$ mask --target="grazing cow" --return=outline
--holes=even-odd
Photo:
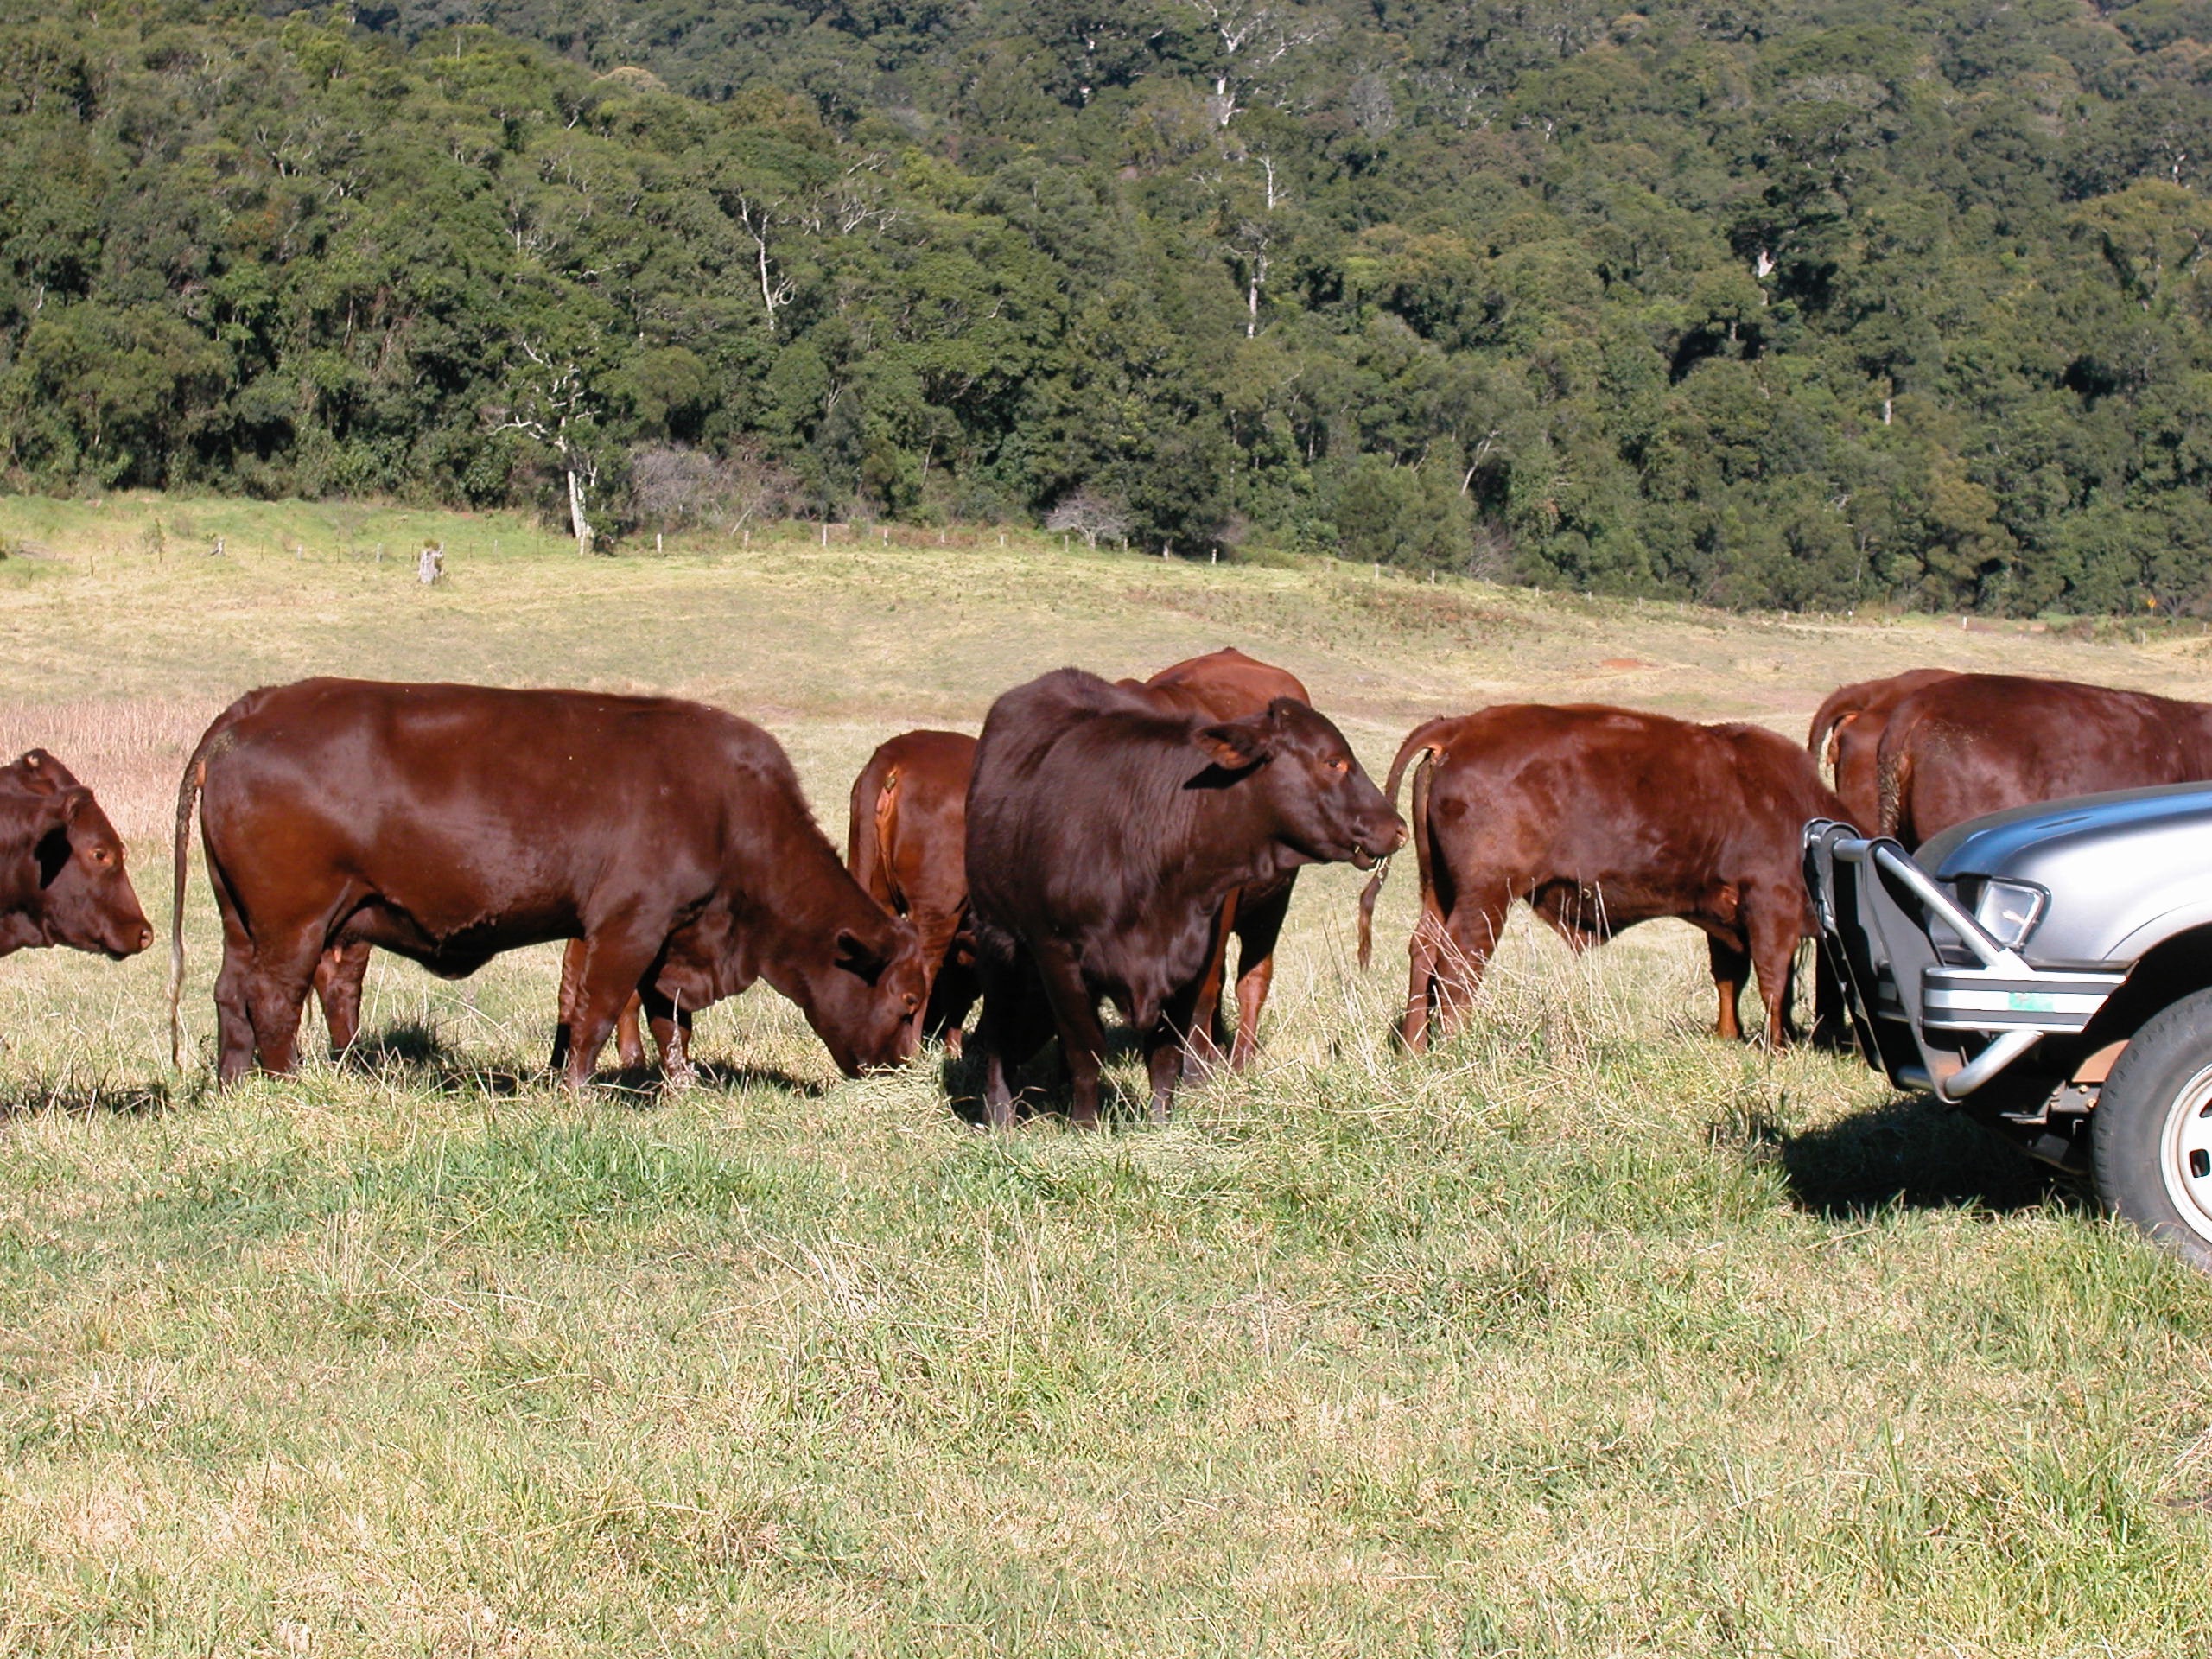
[[[312,984],[328,1032],[334,1058],[342,1057],[358,1038],[361,995],[372,946],[359,941],[330,946],[317,960]],[[570,939],[563,956],[555,1038],[549,1069],[558,1072],[564,1067],[570,1046],[570,1030],[586,954],[582,939]],[[641,999],[633,992],[618,1014],[614,1034],[619,1064],[628,1070],[641,1067],[645,1058],[640,1028]]]
[[[0,957],[22,949],[64,945],[121,960],[148,948],[153,934],[127,874],[125,848],[92,794],[61,762],[43,749],[32,749],[0,770]]]
[[[1073,1085],[1071,1120],[1081,1128],[1096,1125],[1103,1036],[1097,1003],[1110,998],[1141,1036],[1156,1120],[1166,1117],[1228,893],[1314,861],[1351,861],[1366,868],[1402,842],[1405,826],[1367,777],[1337,728],[1305,703],[1285,697],[1231,721],[1164,712],[1154,700],[1069,668],[1006,693],[992,705],[983,729],[969,796],[967,868],[984,1007],[970,1044],[985,1059],[985,1104],[993,1126],[1010,1127],[1014,1115],[1006,1074],[1057,1031]]]
[[[963,1022],[978,991],[965,933],[968,899],[965,859],[966,799],[977,740],[950,731],[918,730],[891,738],[876,749],[855,781],[849,804],[848,865],[855,880],[880,906],[912,921],[919,939],[925,971],[924,1006],[918,1014],[917,1039],[942,1035],[950,1052],[961,1052]]]
[[[332,946],[391,949],[448,977],[467,976],[499,952],[551,939],[582,938],[585,952],[569,1008],[568,1082],[582,1086],[626,999],[639,994],[672,1075],[683,1076],[691,1015],[762,977],[799,1005],[844,1072],[898,1063],[909,1054],[923,972],[912,926],[882,912],[853,881],[807,810],[788,760],[767,733],[725,712],[669,698],[319,679],[249,693],[215,720],[188,762],[177,804],[171,999],[173,1050],[181,973],[185,862],[194,798],[226,938],[217,988],[219,1079],[232,1081],[255,1062],[280,1074],[292,1068],[299,1014],[319,961]]]
[[[1786,1042],[1795,946],[1814,925],[1801,872],[1801,835],[1808,819],[1843,814],[1803,751],[1774,732],[1743,724],[1696,725],[1655,714],[1602,706],[1506,705],[1428,722],[1410,734],[1395,759],[1385,789],[1393,799],[1408,765],[1415,761],[1411,822],[1421,886],[1421,913],[1409,943],[1411,976],[1402,1037],[1414,1050],[1426,1047],[1432,1017],[1448,1033],[1464,1018],[1515,899],[1524,899],[1578,950],[1641,921],[1666,917],[1685,918],[1707,934],[1722,1038],[1739,1037],[1737,1001],[1754,967],[1765,1005],[1768,1041]],[[1364,965],[1377,878],[1362,898],[1360,957]]]
[[[1260,1017],[1272,984],[1273,954],[1288,910],[1297,875],[1294,871],[1240,888],[1226,899],[1215,953],[1199,989],[1198,1007],[1206,1018],[1192,1033],[1192,1059],[1202,1062],[1226,1054],[1232,1071],[1244,1068],[1255,1052]],[[1117,684],[1142,693],[1166,711],[1222,721],[1263,710],[1278,696],[1312,705],[1306,686],[1287,671],[1259,661],[1232,646],[1171,664],[1142,682],[1122,680]],[[1219,1007],[1232,932],[1239,947],[1235,992],[1237,1016],[1233,1039],[1224,1027]]]
[[[2082,683],[1971,673],[1926,686],[1900,702],[1891,715],[1879,748],[1879,830],[1913,848],[1957,823],[2018,805],[2112,790],[2212,779],[2212,705]]]
[[[1915,669],[1886,678],[1853,683],[1838,689],[1826,699],[1813,719],[1806,746],[1817,764],[1825,761],[1832,769],[1834,791],[1846,808],[1847,820],[1866,833],[1872,833],[1879,821],[1878,758],[1881,735],[1898,703],[1921,688],[1957,677],[1953,670]]]

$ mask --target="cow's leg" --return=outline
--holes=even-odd
[[[650,992],[643,995],[642,1005],[658,1054],[663,1071],[670,1085],[680,1088],[690,1086],[696,1079],[689,1058],[689,1045],[692,1028],[693,1011],[678,1007],[672,1000]],[[635,1039],[636,1003],[626,1008],[622,1019],[630,1021],[632,1035]],[[618,1048],[620,1023],[618,1020]]]
[[[1231,890],[1215,920],[1213,937],[1207,960],[1195,989],[1194,1007],[1197,1014],[1183,1042],[1184,1071],[1195,1076],[1226,1061],[1231,1047],[1230,1033],[1222,1013],[1222,996],[1226,980],[1228,951],[1239,910],[1241,890]]]
[[[1722,1040],[1738,1040],[1741,1036],[1738,1009],[1740,996],[1750,975],[1751,960],[1748,952],[1730,942],[1708,935],[1708,947],[1711,972],[1718,996],[1717,1037]]]
[[[946,1011],[938,992],[952,957],[960,918],[957,915],[916,917],[918,939],[926,976],[916,1016],[916,1035],[919,1039],[956,1030],[958,1020],[965,1012],[964,1007],[947,1019]],[[957,1053],[957,1043],[948,1035],[948,1051]]]
[[[1166,999],[1160,1018],[1142,1035],[1143,1050],[1151,1090],[1150,1114],[1154,1123],[1167,1122],[1174,1090],[1182,1071],[1182,1057],[1187,1049],[1186,1036],[1191,1027],[1206,1016],[1201,986],[1192,986]]]
[[[1444,919],[1424,904],[1408,941],[1409,977],[1406,1007],[1398,1032],[1407,1048],[1419,1053],[1426,1049],[1434,995],[1438,956],[1444,939]]]
[[[334,1058],[342,1058],[358,1039],[364,982],[372,947],[363,941],[327,948],[318,957],[314,972],[314,988],[328,1033]]]
[[[1436,949],[1435,997],[1437,1029],[1446,1039],[1458,1030],[1467,1017],[1500,936],[1510,906],[1510,895],[1493,906],[1480,906],[1463,898],[1444,925]]]
[[[598,1056],[626,1004],[665,943],[665,931],[626,918],[604,923],[584,939],[583,958],[570,1011],[570,1039],[563,1076],[569,1087],[580,1090],[590,1082]]]
[[[569,940],[564,950],[556,1000],[556,1020],[548,1071],[558,1075],[565,1068],[572,1046],[573,1022],[586,957],[584,940],[580,938]]]
[[[979,960],[976,971],[982,988],[982,1008],[973,1036],[973,1047],[982,1060],[984,1076],[983,1099],[988,1126],[994,1128],[1012,1129],[1015,1122],[1013,1094],[1008,1079],[1008,1070],[1034,1052],[1034,1031],[1030,1006],[1035,994],[1034,973],[1025,956],[1010,962]]]
[[[263,1070],[275,1075],[289,1075],[296,1065],[298,1027],[304,1005],[312,988],[317,963],[322,954],[326,925],[319,920],[311,925],[295,924],[263,929],[252,962],[243,977],[242,992],[247,1014],[251,1023],[255,1050]]]
[[[625,1002],[617,1016],[615,1029],[615,1040],[619,1063],[624,1069],[637,1070],[645,1065],[645,1048],[640,1029],[641,999],[634,992]],[[688,1037],[689,1020],[687,1015],[683,1023],[684,1034]],[[683,1060],[679,1041],[679,1062],[686,1065],[688,1082],[688,1063]],[[667,1051],[664,1046],[662,1049],[664,1066]]]
[[[1036,952],[1036,960],[1070,1077],[1071,1095],[1069,1119],[1072,1128],[1097,1128],[1105,1038],[1095,1001],[1084,979],[1079,963],[1071,951],[1050,944]]]
[[[1800,937],[1803,900],[1801,895],[1786,893],[1760,898],[1751,908],[1747,921],[1751,963],[1757,976],[1766,1012],[1765,1033],[1770,1046],[1779,1049],[1792,1041],[1791,1018],[1796,949]]]
[[[1288,910],[1292,892],[1291,881],[1286,880],[1280,890],[1245,894],[1236,922],[1238,942],[1238,976],[1236,986],[1236,1027],[1230,1059],[1232,1070],[1243,1070],[1256,1054],[1259,1020],[1271,987],[1274,953]]]

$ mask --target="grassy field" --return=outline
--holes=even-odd
[[[1350,960],[1357,875],[1332,869],[1302,882],[1256,1071],[1185,1090],[1171,1128],[978,1137],[948,1112],[938,1065],[844,1084],[791,1008],[760,990],[700,1020],[709,1086],[672,1096],[613,1078],[580,1102],[543,1084],[554,955],[521,952],[457,987],[380,957],[371,976],[365,1064],[210,1092],[213,906],[192,888],[187,1070],[167,1070],[159,950],[118,966],[64,952],[17,954],[0,979],[0,1654],[2196,1654],[2212,1643],[2212,1289],[1972,1128],[1831,1058],[1716,1044],[1697,937],[1659,924],[1580,959],[1518,922],[1469,1033],[1422,1059],[1390,1048],[1412,881],[1386,893],[1373,973]],[[1192,567],[982,532],[704,542],[590,564],[520,521],[291,505],[0,499],[0,749],[48,745],[95,785],[130,842],[141,897],[167,917],[166,829],[181,757],[207,720],[247,686],[318,671],[668,690],[732,706],[784,739],[835,839],[850,776],[880,738],[918,723],[976,724],[995,690],[1065,661],[1127,674],[1230,642],[1297,671],[1377,772],[1417,719],[1504,699],[1603,700],[1802,728],[1833,684],[1920,663],[2014,669],[2188,693],[2205,678],[2201,637],[1720,615],[1313,568]],[[421,588],[412,553],[442,538],[451,581]]]

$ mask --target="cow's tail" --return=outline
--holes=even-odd
[[[1816,767],[1825,765],[1833,776],[1842,728],[1863,713],[1860,688],[1852,685],[1830,695],[1815,715],[1808,732],[1806,747]]]
[[[184,910],[188,880],[188,845],[194,810],[205,782],[208,759],[228,727],[228,719],[219,718],[206,731],[188,762],[179,786],[174,835],[171,951],[168,1001],[172,1067],[181,1068],[181,1002],[185,968],[184,941]]]
[[[858,886],[887,909],[892,906],[890,872],[885,852],[887,835],[893,825],[899,774],[897,766],[881,766],[873,759],[855,782],[849,807],[848,868]]]
[[[1433,758],[1442,747],[1446,729],[1457,722],[1453,716],[1427,721],[1410,734],[1394,760],[1383,791],[1395,807],[1407,766],[1417,758],[1409,823],[1421,893],[1429,892],[1431,858],[1427,822],[1428,791]],[[1360,899],[1357,959],[1362,969],[1369,965],[1371,955],[1372,913],[1389,870],[1387,861],[1379,867],[1364,888]]]
[[[1880,836],[1899,839],[1910,846],[1907,801],[1912,781],[1914,733],[1893,722],[1885,733],[1879,753],[1878,773],[1878,820],[1877,832]]]

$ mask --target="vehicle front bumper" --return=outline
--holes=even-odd
[[[2080,1034],[2123,982],[2124,974],[2037,969],[1992,936],[1891,839],[1862,837],[1852,826],[1815,819],[1805,830],[1805,873],[1822,937],[1822,949],[1841,985],[1862,1053],[1901,1087],[1930,1090],[1947,1101],[1962,1101],[2050,1036]]]

